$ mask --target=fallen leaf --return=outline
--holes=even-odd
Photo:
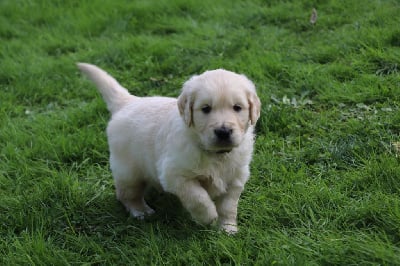
[[[394,142],[393,141],[392,146],[397,155],[399,155],[400,153],[400,142]]]
[[[317,14],[317,10],[314,8],[313,7],[310,19],[310,22],[313,26],[317,21],[318,16]]]

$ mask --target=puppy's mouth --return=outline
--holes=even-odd
[[[229,153],[233,150],[234,146],[230,145],[226,145],[228,146],[215,146],[210,149],[211,148],[205,149],[205,150],[210,153],[221,154],[225,154]]]
[[[219,154],[226,154],[230,153],[233,149],[235,147],[207,147],[203,145],[200,145],[200,148],[204,151],[208,153]]]
[[[231,152],[233,150],[231,149],[229,150],[222,150],[215,152],[218,154],[226,154]]]
[[[214,154],[219,155],[229,154],[232,150],[233,149],[221,150],[208,150],[204,149],[204,151],[210,154]]]
[[[240,144],[241,143],[237,141],[237,137],[233,136],[232,133],[225,130],[224,132],[220,132],[213,134],[213,136],[203,139],[200,140],[200,147],[205,151],[209,153],[220,154],[227,154],[231,152],[234,148],[239,146]]]

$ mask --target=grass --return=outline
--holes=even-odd
[[[400,265],[400,72],[400,6],[398,1],[256,1],[86,1],[2,0],[0,7],[0,265],[148,265],[152,264],[191,265],[206,264],[219,265]],[[140,221],[130,218],[115,197],[108,162],[108,149],[104,131],[109,115],[95,88],[80,75],[74,65],[79,61],[94,63],[109,71],[136,95],[156,95],[177,96],[184,81],[193,74],[220,67],[247,74],[256,84],[263,106],[261,118],[257,126],[257,138],[251,176],[239,204],[239,234],[232,236],[195,224],[173,196],[151,192],[147,199],[157,212],[153,217]],[[319,11],[316,25],[309,23],[312,7]]]

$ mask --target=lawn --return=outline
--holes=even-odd
[[[400,265],[400,3],[394,0],[346,1],[335,0],[267,1],[152,0],[146,1],[54,0],[1,0],[0,5],[0,265],[284,265]],[[134,94],[139,96],[152,95],[177,96],[184,81],[192,75],[208,69],[223,68],[245,74],[255,82],[262,104],[262,114],[257,126],[257,136],[250,177],[239,203],[239,233],[233,236],[195,224],[174,196],[151,191],[146,198],[157,214],[143,221],[132,219],[116,199],[108,161],[108,149],[105,130],[109,114],[96,88],[79,74],[75,62],[89,62],[106,69]],[[318,11],[316,23],[309,23],[313,7]]]

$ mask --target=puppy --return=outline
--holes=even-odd
[[[140,218],[155,212],[145,203],[144,194],[146,186],[152,186],[176,195],[195,221],[205,225],[217,222],[220,228],[229,233],[237,233],[237,206],[240,195],[249,176],[249,165],[252,157],[254,137],[253,128],[260,114],[260,101],[257,96],[254,84],[245,76],[221,69],[209,71],[197,76],[192,77],[184,83],[182,91],[178,99],[163,97],[137,97],[132,95],[112,77],[96,66],[84,63],[78,63],[79,69],[96,84],[102,95],[112,116],[107,128],[108,141],[110,152],[110,164],[115,183],[117,198],[121,201],[132,216]]]

